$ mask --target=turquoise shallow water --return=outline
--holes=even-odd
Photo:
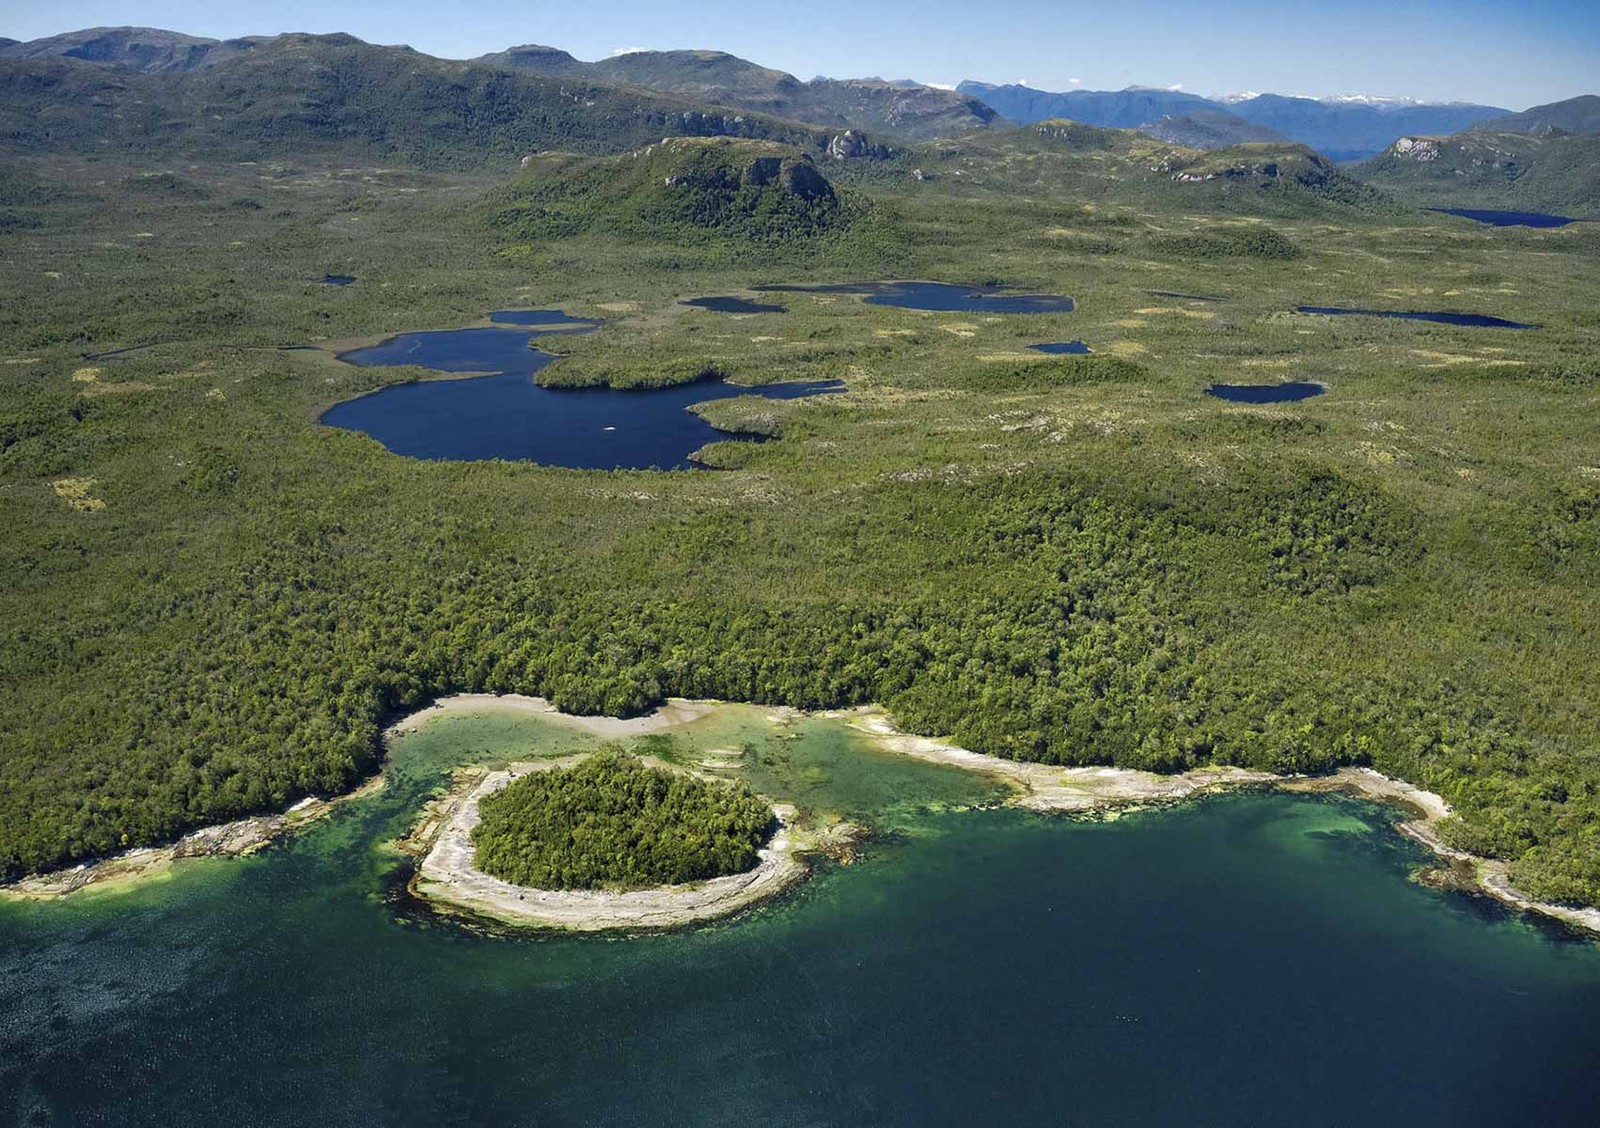
[[[961,1124],[994,1123],[1594,1124],[1600,1111],[1600,948],[1460,896],[1438,895],[1407,880],[1421,855],[1389,829],[1391,811],[1343,799],[1245,793],[1097,825],[960,805],[975,798],[969,778],[884,760],[877,774],[850,762],[847,742],[819,737],[768,755],[762,771],[804,781],[820,804],[836,780],[843,806],[887,813],[863,863],[826,869],[791,898],[734,921],[683,934],[611,940],[482,936],[407,906],[386,841],[405,827],[449,756],[396,753],[390,787],[250,860],[190,865],[162,883],[50,905],[0,905],[0,1124]],[[460,728],[461,748],[496,734],[485,726]],[[900,804],[884,778],[915,797]]]

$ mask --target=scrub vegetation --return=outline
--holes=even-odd
[[[1113,131],[1012,132],[898,147],[889,159],[825,160],[797,126],[777,167],[812,165],[831,187],[799,208],[741,177],[707,194],[611,175],[671,133],[601,102],[560,128],[582,144],[439,128],[392,145],[383,129],[284,145],[195,116],[167,142],[68,137],[17,111],[0,192],[0,528],[0,871],[38,871],[352,785],[376,766],[387,717],[463,689],[543,694],[565,710],[631,714],[674,694],[815,708],[881,702],[902,725],[1005,757],[1176,770],[1211,762],[1299,772],[1363,763],[1440,792],[1457,807],[1454,842],[1511,861],[1518,885],[1539,896],[1600,904],[1600,372],[1594,364],[1600,235],[1588,224],[1548,231],[1479,228],[1394,205],[1333,170],[1223,152],[1185,181],[1194,154]],[[606,323],[594,334],[540,340],[565,357],[539,374],[550,383],[844,379],[846,394],[758,407],[727,400],[704,413],[778,440],[713,447],[718,472],[578,472],[514,463],[419,463],[315,420],[329,404],[423,372],[344,367],[327,351],[282,351],[467,324],[507,306],[565,309]],[[918,277],[1075,296],[1074,314],[920,313],[827,293],[783,294],[788,312],[735,316],[685,308],[681,299],[771,283],[831,283]],[[1526,332],[1292,313],[1298,305],[1468,310],[1541,325]],[[1210,384],[1318,380],[1328,393],[1290,408],[1233,406],[1202,394]],[[114,103],[152,97],[161,76],[92,73]],[[1094,355],[1046,358],[1028,344],[1081,338]],[[225,144],[202,163],[189,144],[202,134]],[[764,238],[766,214],[785,216],[784,239]],[[223,83],[224,66],[172,82]],[[595,155],[518,159],[554,147]]]

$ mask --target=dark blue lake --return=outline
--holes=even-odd
[[[0,903],[0,1124],[189,1125],[905,1126],[1348,1126],[1592,1128],[1600,1101],[1600,951],[1407,879],[1421,852],[1389,829],[1393,814],[1350,803],[1248,793],[1105,823],[1078,823],[1012,811],[910,812],[855,865],[828,867],[789,898],[718,927],[630,940],[495,937],[401,914],[404,874],[390,843],[449,776],[413,760],[389,765],[386,788],[250,860],[188,863],[167,879],[121,893],[54,904]],[[761,752],[782,762],[792,745],[773,743]]]
[[[681,304],[714,312],[738,314],[777,313],[785,312],[785,307],[781,305],[755,302],[737,297],[702,297],[684,300]]]
[[[329,274],[322,277],[319,281],[321,285],[340,287],[347,286],[354,283],[357,280],[354,276]]]
[[[1031,350],[1054,355],[1085,355],[1091,352],[1090,348],[1082,341],[1069,341],[1038,344],[1028,346]]]
[[[1207,394],[1227,401],[1251,404],[1261,404],[1299,401],[1323,394],[1326,390],[1324,386],[1315,382],[1294,381],[1275,384],[1213,384],[1205,390]]]
[[[127,354],[155,347],[157,343],[149,343],[118,348],[95,353],[88,353],[82,354],[82,359],[89,361],[99,361],[115,359]]]
[[[562,329],[596,329],[602,322],[592,319],[575,318],[561,310],[507,310],[492,311],[488,319],[495,324],[536,327],[547,330]]]
[[[729,437],[686,409],[692,404],[744,395],[786,399],[842,390],[842,381],[821,381],[745,387],[715,380],[657,389],[549,388],[535,384],[534,374],[558,358],[531,347],[535,338],[590,323],[548,320],[545,329],[476,328],[403,334],[372,346],[340,353],[338,359],[359,366],[415,366],[448,373],[485,373],[468,379],[425,381],[394,385],[333,406],[321,416],[322,423],[367,434],[396,454],[431,460],[523,460],[576,469],[685,469],[694,467],[688,456],[706,443]]]
[[[1364,316],[1434,322],[1458,326],[1492,328],[1523,329],[1537,329],[1537,325],[1517,322],[1488,315],[1454,312],[1408,311],[1394,311],[1329,307],[1302,306],[1296,311],[1306,314],[1337,316]]]
[[[1559,228],[1579,221],[1575,219],[1548,214],[1514,211],[1450,208],[1430,208],[1429,211],[1461,217],[1494,226],[1524,226],[1536,228]]]
[[[937,312],[971,312],[1001,314],[1071,313],[1075,307],[1073,299],[1067,296],[1005,293],[993,286],[964,286],[933,282],[867,282],[858,283],[815,285],[768,285],[753,287],[757,292],[781,292],[862,295],[868,304]]]

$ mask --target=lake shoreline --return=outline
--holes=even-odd
[[[87,891],[114,892],[167,875],[175,863],[191,859],[244,857],[260,851],[279,839],[325,817],[344,804],[378,793],[386,784],[381,770],[348,792],[325,798],[312,796],[300,800],[282,812],[253,816],[197,829],[168,844],[133,848],[66,868],[28,876],[9,883],[0,883],[0,900],[51,901]]]
[[[1319,776],[1291,776],[1227,766],[1208,766],[1170,775],[1104,766],[1066,767],[987,756],[944,741],[898,731],[885,711],[874,706],[808,712],[785,706],[771,706],[774,721],[791,722],[810,717],[841,719],[883,750],[998,778],[1014,791],[1005,805],[1045,813],[1114,817],[1120,813],[1244,789],[1268,789],[1307,794],[1335,793],[1401,807],[1415,816],[1395,824],[1397,832],[1429,849],[1454,872],[1447,884],[1600,936],[1600,910],[1541,901],[1514,888],[1507,863],[1458,850],[1444,842],[1437,825],[1452,812],[1443,797],[1370,768],[1347,767]],[[844,822],[807,836],[793,834],[792,815],[780,815],[780,827],[755,870],[676,890],[670,887],[621,893],[558,893],[520,888],[477,873],[457,842],[450,857],[427,862],[448,826],[460,840],[490,777],[503,786],[513,772],[556,766],[564,761],[534,761],[493,772],[482,766],[459,771],[452,787],[427,805],[400,846],[419,862],[411,884],[419,900],[512,924],[580,931],[616,930],[659,931],[726,917],[785,892],[809,873],[809,866],[797,856],[806,852],[844,854],[863,830]],[[73,867],[0,884],[0,899],[51,900],[83,890],[122,887],[165,872],[184,858],[245,856],[326,814],[340,804],[374,793],[384,785],[381,771],[350,792],[328,799],[305,799],[286,811],[195,830],[169,845],[137,848]],[[728,702],[672,698],[647,715],[625,718],[566,714],[542,697],[459,693],[439,699],[394,721],[383,733],[384,744],[428,722],[453,715],[511,713],[553,721],[605,739],[625,739],[663,731],[707,717]],[[507,887],[476,889],[475,878]],[[603,903],[595,898],[631,898],[634,902]],[[462,890],[470,901],[456,904]],[[728,885],[700,892],[719,881]]]
[[[1453,883],[1465,891],[1487,896],[1515,910],[1543,915],[1585,932],[1600,936],[1600,908],[1584,908],[1541,901],[1522,892],[1511,883],[1508,863],[1456,849],[1445,843],[1437,824],[1452,813],[1449,804],[1437,794],[1366,767],[1344,767],[1322,776],[1292,776],[1228,767],[1205,767],[1170,776],[1132,770],[1103,767],[1068,768],[985,756],[941,741],[898,732],[880,710],[861,710],[855,728],[880,737],[888,748],[929,761],[951,764],[1001,777],[1020,789],[1009,805],[1037,811],[1090,814],[1150,805],[1165,805],[1233,790],[1259,788],[1306,794],[1339,794],[1405,808],[1416,816],[1395,824],[1397,832],[1427,848],[1467,879]]]
[[[843,821],[807,834],[796,826],[797,811],[786,803],[772,805],[779,827],[758,853],[758,864],[751,870],[699,882],[631,890],[547,890],[515,885],[477,870],[470,835],[478,820],[477,802],[523,773],[571,766],[585,758],[581,756],[515,763],[496,770],[481,766],[459,769],[451,786],[426,806],[409,834],[398,844],[416,863],[407,888],[413,897],[435,911],[472,917],[521,928],[573,932],[653,932],[673,930],[726,918],[782,895],[807,877],[812,869],[802,855],[818,853],[848,856],[849,847],[862,830]],[[713,713],[727,703],[671,699],[651,713],[629,719],[564,713],[544,698],[515,695],[463,694],[442,699],[397,721],[385,734],[386,740],[448,716],[506,713],[553,721],[605,739],[637,737],[692,723]],[[679,772],[690,770],[645,756],[650,765]],[[774,710],[786,720],[804,715],[795,710]]]

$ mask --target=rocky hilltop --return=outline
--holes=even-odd
[[[850,213],[809,153],[783,145],[726,138],[679,138],[669,138],[630,154],[605,159],[551,151],[523,159],[521,172],[496,205],[492,221],[518,238],[534,241],[594,232],[669,237],[688,240],[727,239],[773,243],[808,239],[848,228]]]

